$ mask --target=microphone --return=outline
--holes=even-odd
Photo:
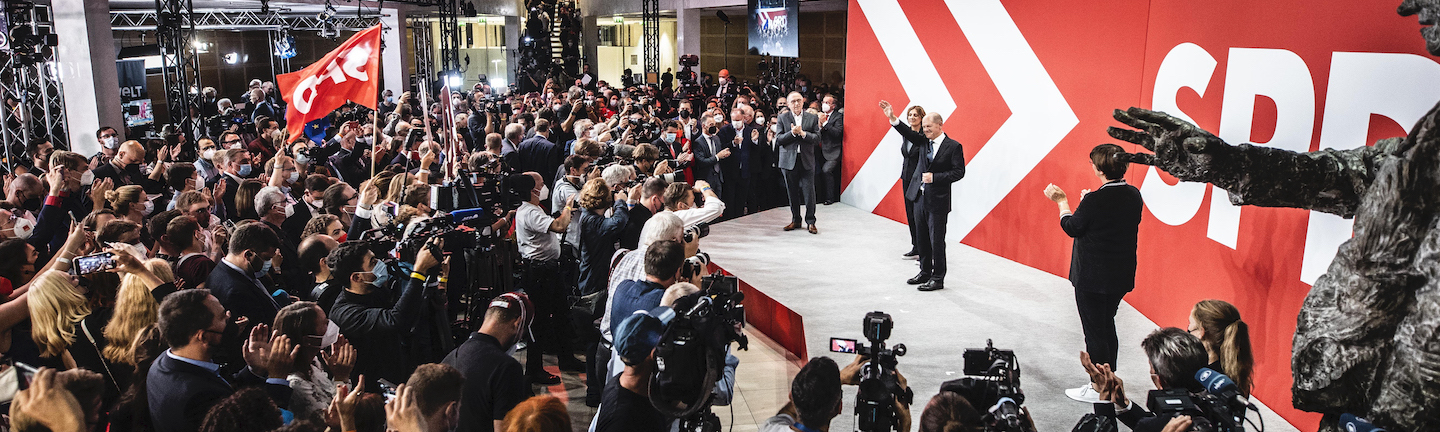
[[[1234,400],[1244,406],[1250,406],[1248,399],[1238,393],[1238,390],[1233,380],[1227,376],[1209,368],[1200,368],[1195,375],[1195,379],[1200,382],[1207,392],[1220,397],[1226,400]]]
[[[1349,413],[1345,413],[1340,416],[1340,427],[1346,432],[1385,432],[1386,429],[1375,426],[1366,420]]]

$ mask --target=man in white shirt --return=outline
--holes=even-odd
[[[725,205],[708,183],[698,179],[693,187],[681,182],[672,183],[668,186],[663,196],[666,212],[672,213],[679,217],[686,228],[713,221],[723,214]],[[695,207],[695,198],[692,192],[697,192],[703,194],[705,203],[700,207]]]
[[[575,358],[569,342],[573,337],[569,320],[567,295],[564,282],[560,277],[560,249],[558,233],[565,232],[570,223],[573,206],[573,196],[566,201],[558,217],[552,217],[539,205],[542,198],[550,194],[539,173],[525,172],[525,176],[531,179],[531,184],[516,184],[517,188],[531,187],[528,201],[522,203],[516,214],[516,236],[522,259],[521,286],[534,302],[536,313],[534,329],[535,341],[527,349],[526,373],[533,384],[553,385],[560,383],[560,378],[543,370],[543,354],[545,346],[556,346],[561,371],[583,371],[585,363]]]

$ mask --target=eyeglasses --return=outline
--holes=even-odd
[[[242,141],[240,140],[228,140],[223,142],[223,144],[229,145],[242,143]]]

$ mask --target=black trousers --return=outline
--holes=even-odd
[[[535,308],[535,317],[531,327],[535,340],[527,349],[527,372],[536,373],[543,369],[543,354],[547,349],[563,357],[573,355],[572,341],[575,337],[573,328],[570,322],[569,293],[562,279],[563,273],[557,261],[534,262],[526,261],[522,271],[522,286]]]
[[[907,227],[910,237],[910,242],[912,246],[911,252],[912,250],[918,254],[919,245],[917,232],[917,221],[916,221],[914,208],[915,202],[907,199],[904,202],[904,207],[907,223]],[[908,189],[908,184],[902,184],[902,193],[903,195],[903,190]]]
[[[1094,364],[1108,364],[1115,370],[1118,350],[1118,339],[1114,317],[1125,294],[1107,294],[1081,290],[1077,288],[1075,292],[1076,303],[1084,334],[1086,349]]]
[[[800,167],[801,161],[796,160],[796,169],[790,170],[783,170],[784,178],[787,189],[792,216],[792,222],[798,226],[802,221],[800,209],[803,203],[806,209],[804,223],[813,225],[816,221],[815,214],[816,204],[815,187],[814,183],[815,179],[814,170],[806,170]]]
[[[820,171],[817,175],[817,191],[818,199],[823,202],[839,202],[841,192],[840,185],[841,173],[840,166],[841,162],[837,159],[824,161],[822,165],[816,165],[821,167]]]
[[[947,272],[946,249],[946,236],[949,212],[933,212],[925,208],[923,193],[912,205],[914,224],[912,224],[918,250],[921,273],[931,275],[931,280],[943,281]]]

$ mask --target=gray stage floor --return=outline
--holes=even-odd
[[[714,225],[700,247],[719,265],[803,316],[809,357],[830,356],[843,366],[853,357],[828,352],[829,337],[861,339],[861,319],[865,313],[878,310],[891,314],[896,322],[889,344],[904,343],[910,352],[899,360],[899,367],[916,393],[913,415],[917,422],[923,407],[945,381],[961,377],[963,349],[983,346],[988,337],[998,348],[1015,350],[1020,363],[1026,403],[1040,431],[1068,431],[1092,407],[1068,399],[1062,392],[1089,380],[1077,361],[1084,341],[1068,280],[961,244],[953,237],[948,250],[949,273],[944,291],[920,292],[904,282],[918,272],[917,262],[899,258],[909,247],[905,225],[843,204],[818,207],[819,236],[800,230],[784,233],[780,228],[790,221],[788,208],[776,209]],[[1116,318],[1121,344],[1119,372],[1132,399],[1143,401],[1146,391],[1153,389],[1140,341],[1158,325],[1123,303]],[[831,424],[834,431],[852,431],[855,387],[846,387],[845,411]],[[777,389],[767,400],[746,396],[752,412],[766,411],[762,405],[773,405],[772,413],[785,403],[785,390]],[[1266,427],[1273,431],[1297,430],[1267,408],[1261,405]],[[1162,323],[1183,328],[1187,323]],[[744,363],[737,373],[745,375]]]

